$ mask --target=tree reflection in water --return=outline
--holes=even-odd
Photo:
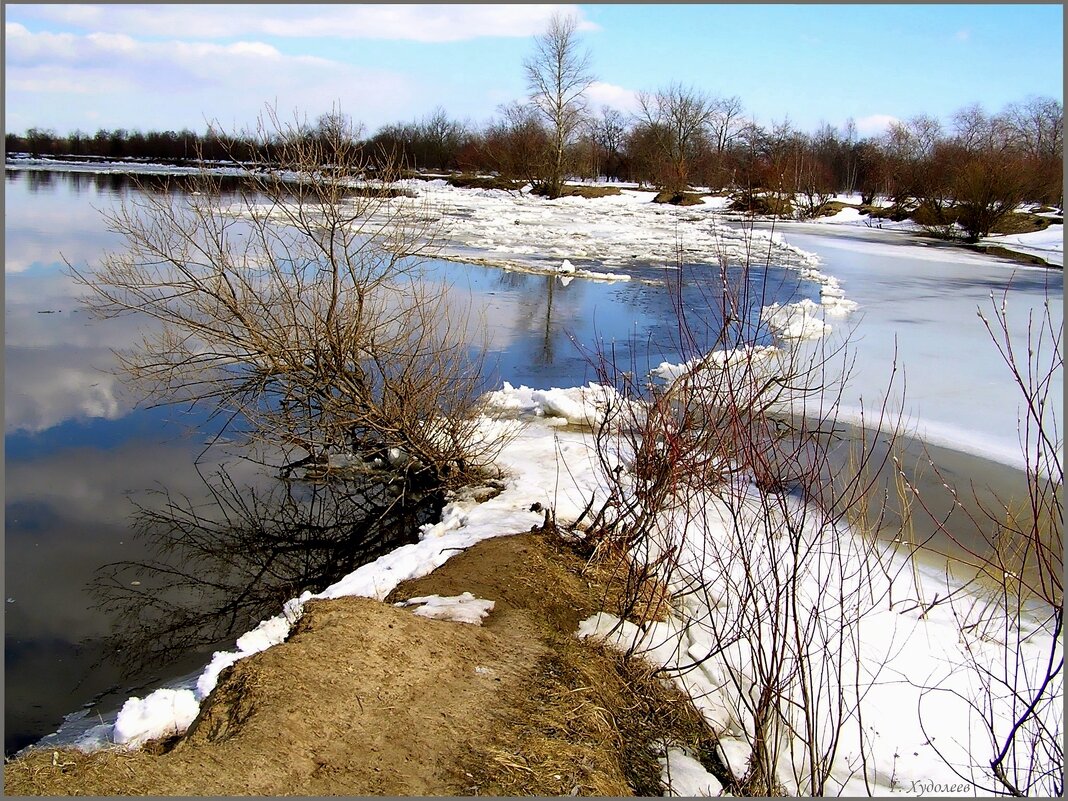
[[[155,508],[138,504],[132,527],[154,558],[112,563],[101,567],[90,584],[90,593],[114,623],[108,650],[119,667],[129,675],[167,664],[191,650],[226,643],[280,610],[282,603],[306,590],[319,591],[354,569],[403,544],[418,540],[419,525],[434,520],[444,501],[440,492],[418,491],[406,478],[376,470],[326,481],[278,481],[267,487],[239,486],[228,472],[222,470],[204,479],[208,501],[197,501],[162,490],[156,492],[162,502]]]

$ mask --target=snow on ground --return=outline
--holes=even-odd
[[[665,755],[658,758],[661,764],[661,782],[665,789],[664,795],[670,797],[711,797],[721,795],[723,789],[721,783],[700,764],[695,758],[682,748],[673,747],[666,750]]]
[[[749,364],[755,365],[767,362],[775,363],[781,352],[776,346],[754,346],[728,350],[714,350],[700,358],[695,358],[681,364],[662,362],[650,374],[670,383],[697,369],[701,369],[707,372],[710,368],[721,369]]]
[[[112,737],[116,744],[137,747],[151,739],[183,733],[192,723],[199,712],[199,703],[193,693],[187,690],[164,688],[155,691],[143,699],[134,697],[127,700],[114,727]]]
[[[994,235],[986,237],[980,240],[981,244],[994,245],[1025,254],[1039,256],[1051,264],[1063,265],[1063,243],[1064,237],[1063,224],[1051,224],[1044,230],[1021,234]]]
[[[818,218],[818,222],[826,223],[845,224],[855,224],[862,223],[868,219],[868,215],[863,215],[858,209],[851,206],[846,206],[834,214],[825,216]]]
[[[764,687],[756,678],[777,656],[790,665],[812,660],[804,685],[787,670],[773,682],[786,719],[782,728],[763,733],[780,751],[776,777],[789,794],[809,794],[803,732],[813,731],[821,749],[838,742],[825,792],[830,795],[926,794],[931,782],[965,794],[994,785],[987,765],[995,753],[985,715],[969,704],[981,704],[984,672],[996,681],[1008,671],[1010,686],[1038,688],[1050,654],[1055,662],[1061,649],[1036,619],[1026,618],[1019,659],[998,635],[965,628],[982,613],[982,603],[965,594],[946,604],[947,594],[960,588],[951,579],[918,565],[914,571],[892,545],[882,547],[866,560],[861,539],[848,529],[796,510],[789,529],[775,519],[782,508],[749,485],[703,501],[665,515],[658,530],[663,551],[676,553],[677,566],[667,582],[677,602],[669,619],[639,626],[602,612],[580,623],[579,637],[596,638],[637,653],[668,670],[713,727],[735,776],[744,774],[756,736],[753,713]],[[994,732],[1003,737],[1022,706],[995,690],[991,704]],[[1041,710],[1041,721],[1054,732],[1063,731],[1063,710],[1057,701]],[[1054,699],[1063,693],[1060,676],[1051,685]],[[817,712],[811,721],[799,714],[806,705]],[[804,562],[796,562],[795,542],[801,542]],[[799,640],[790,627],[795,620],[802,628]],[[804,568],[796,575],[792,563]]]
[[[761,318],[786,339],[799,340],[819,339],[831,331],[831,326],[823,321],[824,316],[818,304],[808,299],[804,299],[800,302],[784,304],[774,303],[762,309]]]
[[[414,597],[395,604],[404,607],[415,606],[414,614],[431,619],[481,625],[482,620],[493,610],[496,602],[477,598],[469,592],[465,592],[458,596],[445,596],[435,595]]]
[[[262,622],[256,629],[238,639],[236,651],[217,651],[192,688],[162,688],[143,698],[129,698],[113,724],[91,728],[76,746],[90,751],[114,741],[134,748],[150,739],[185,730],[196,714],[200,704],[215,686],[220,672],[230,664],[284,640],[309,599],[359,596],[383,600],[401,581],[425,576],[459,552],[486,538],[525,531],[542,522],[543,514],[529,511],[535,503],[554,508],[565,517],[576,518],[597,488],[597,479],[586,445],[582,432],[561,429],[551,421],[535,418],[508,443],[497,462],[507,472],[506,487],[497,497],[479,503],[471,494],[456,496],[444,509],[439,523],[423,525],[419,542],[399,548],[354,571],[319,593],[306,592],[286,604],[281,614]],[[580,422],[597,418],[597,409],[584,405],[579,392],[569,399],[565,391],[556,391],[557,402],[570,408]],[[514,425],[486,418],[483,425],[487,437],[495,437],[513,429]],[[475,599],[450,604],[465,604],[484,609]],[[522,402],[511,404],[515,408],[524,406]]]
[[[981,661],[993,664],[1000,650],[979,638],[962,639],[958,606],[938,605],[925,610],[915,602],[945,591],[945,578],[921,569],[917,580],[895,553],[885,551],[881,571],[865,572],[847,558],[828,583],[827,570],[801,574],[801,615],[812,613],[838,631],[835,615],[850,613],[822,605],[823,599],[855,591],[862,579],[876,600],[865,607],[856,643],[829,641],[844,651],[843,682],[859,682],[864,692],[862,728],[851,722],[844,727],[829,790],[863,794],[867,787],[856,769],[862,754],[868,761],[868,783],[878,793],[917,792],[918,782],[961,785],[956,773],[967,760],[988,758],[984,752],[970,755],[968,743],[982,743],[982,724],[954,692],[970,698],[976,689],[976,676],[963,669],[965,645],[981,652]],[[84,749],[101,746],[100,736],[131,746],[187,727],[218,676],[218,668],[282,640],[308,599],[357,595],[382,599],[403,580],[426,575],[456,553],[485,538],[526,531],[541,520],[532,504],[554,508],[561,523],[575,519],[591,498],[605,498],[608,492],[592,448],[592,434],[569,425],[599,420],[607,389],[591,387],[541,391],[506,386],[490,399],[494,408],[507,411],[524,424],[492,418],[483,420],[487,437],[513,431],[498,460],[505,473],[504,489],[498,496],[478,503],[473,493],[456,495],[445,508],[439,523],[423,525],[419,542],[402,547],[358,569],[321,592],[291,600],[282,613],[238,640],[238,651],[217,653],[194,690],[160,689],[143,699],[130,699],[111,731],[95,731],[96,741],[83,741]],[[742,504],[727,508],[722,500],[710,497],[701,513],[665,518],[663,547],[679,548],[679,569],[669,578],[675,590],[703,589],[681,595],[675,614],[663,623],[650,623],[644,630],[602,614],[583,622],[578,635],[602,637],[624,646],[637,642],[657,662],[672,669],[698,658],[697,669],[676,670],[677,679],[722,738],[725,754],[737,770],[746,763],[751,723],[740,700],[751,688],[752,639],[743,638],[724,648],[714,634],[738,598],[733,590],[745,582],[739,565],[711,560],[708,555],[746,530],[763,532],[751,549],[755,561],[772,571],[789,562],[788,539],[780,536],[760,494],[752,485],[742,488]],[[676,795],[718,790],[683,754],[669,752],[665,763]],[[848,543],[835,553],[850,553],[854,535],[846,528],[813,531],[814,541]],[[489,602],[463,596],[456,599],[425,599],[432,607],[474,605],[480,620]],[[1039,634],[1028,640],[1025,665],[1035,666],[1047,642]],[[804,769],[786,760],[780,766],[780,779],[788,787]],[[819,638],[810,643],[815,660],[826,660],[833,651]],[[935,739],[952,769],[928,744]],[[714,360],[731,365],[731,353]],[[834,685],[822,691],[837,698]],[[860,655],[855,670],[849,654]]]
[[[1050,265],[1063,266],[1063,224],[1052,224],[1044,230],[1021,234],[993,235],[981,239],[979,244],[999,246],[1011,251],[1040,257]],[[872,218],[852,206],[860,205],[861,199],[858,194],[837,194],[831,199],[849,205],[834,214],[803,221],[802,226],[848,226],[905,233],[923,233],[925,228],[908,219],[895,222],[889,219]],[[797,223],[791,220],[779,221],[780,229],[787,232]],[[891,206],[891,201],[877,198],[876,205]],[[1061,217],[1055,212],[1044,212],[1038,216]],[[1030,212],[1032,207],[1019,207],[1020,212]]]

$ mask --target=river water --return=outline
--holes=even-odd
[[[77,304],[78,292],[63,264],[87,265],[122,243],[104,228],[99,212],[137,191],[122,176],[8,170],[6,174],[5,267],[5,463],[5,753],[9,754],[55,730],[72,713],[88,722],[115,709],[123,700],[203,666],[215,648],[232,645],[232,632],[244,632],[258,621],[254,608],[243,608],[228,629],[186,642],[161,666],[138,664],[135,670],[112,636],[123,623],[89,586],[104,575],[127,590],[148,579],[130,571],[107,574],[104,565],[153,558],[151,543],[137,533],[136,511],[184,508],[257,492],[271,494],[272,479],[222,448],[204,449],[219,431],[205,410],[179,406],[144,408],[115,373],[112,350],[133,344],[142,323],[133,317],[104,321],[91,319]],[[594,350],[614,348],[616,361],[641,373],[663,361],[679,360],[675,337],[676,303],[690,309],[716,307],[716,297],[707,284],[685,281],[679,295],[644,282],[606,283],[520,273],[450,262],[427,264],[427,277],[449,283],[480,315],[488,339],[485,378],[487,388],[504,381],[539,388],[579,385],[596,378]],[[993,463],[945,450],[938,459],[953,474],[1019,490],[1019,473]],[[766,303],[819,298],[819,288],[798,280],[795,272],[772,267],[753,278]],[[661,282],[665,272],[657,266],[635,267],[635,277]],[[282,502],[272,508],[279,524],[291,519],[292,510]],[[337,570],[344,563],[333,553],[327,561]],[[815,237],[801,246],[820,251]],[[224,484],[214,471],[226,465]]]

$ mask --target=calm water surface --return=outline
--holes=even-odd
[[[108,637],[120,623],[87,588],[104,564],[153,558],[145,537],[134,537],[136,509],[165,510],[167,498],[187,498],[192,505],[212,503],[213,470],[223,463],[233,484],[270,494],[270,480],[222,448],[204,449],[217,431],[203,409],[182,407],[142,408],[114,372],[113,349],[131,346],[142,323],[132,316],[104,321],[91,319],[78,305],[79,290],[65,272],[64,259],[79,267],[95,262],[105,250],[121,248],[121,240],[106,230],[98,213],[137,191],[122,176],[7,170],[5,184],[5,456],[6,460],[5,625],[5,752],[9,754],[53,731],[72,713],[84,727],[114,710],[122,701],[202,666],[217,647],[232,647],[232,636],[193,644],[166,665],[123,672],[121,665],[130,661]],[[427,265],[428,277],[449,283],[484,321],[489,342],[485,375],[487,388],[504,380],[537,388],[576,385],[597,378],[590,352],[598,346],[615,347],[618,362],[642,371],[679,355],[673,343],[675,311],[669,291],[639,283],[600,283],[516,273],[470,265],[440,262]],[[799,283],[794,272],[771,268],[754,287],[769,302],[819,296],[816,287]],[[702,278],[685,282],[680,299],[686,309],[706,309],[717,301],[707,267],[695,265],[682,271]],[[114,581],[135,589],[148,578],[125,570]],[[635,275],[661,281],[665,273],[651,266]],[[233,621],[236,632],[248,630],[259,618]],[[291,511],[279,506],[277,521],[290,520]]]

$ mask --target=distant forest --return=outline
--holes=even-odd
[[[815,216],[835,193],[860,193],[865,205],[884,198],[935,225],[953,222],[958,204],[968,201],[1009,205],[1028,201],[1061,208],[1063,191],[1063,106],[1051,98],[1028,98],[992,115],[975,104],[957,111],[948,129],[933,117],[919,116],[890,126],[884,135],[860,138],[852,122],[839,129],[826,124],[813,132],[798,131],[788,121],[764,126],[748,121],[738,97],[725,98],[674,85],[658,92],[640,95],[642,110],[630,116],[608,106],[587,115],[566,148],[567,174],[573,178],[624,181],[680,193],[694,186],[735,193],[751,211],[775,214],[778,202],[792,202],[800,216]],[[369,137],[343,114],[325,114],[303,128],[306,136],[315,137],[342,126],[365,151],[369,163],[391,157],[412,171],[491,174],[505,180],[538,184],[545,179],[552,129],[531,105],[511,104],[482,126],[454,119],[441,107],[419,120],[386,125]],[[77,131],[65,136],[34,127],[23,134],[6,134],[7,158],[20,152],[35,157],[147,160],[181,164],[209,161],[236,162],[270,159],[272,142],[215,132],[100,130],[91,135]]]

